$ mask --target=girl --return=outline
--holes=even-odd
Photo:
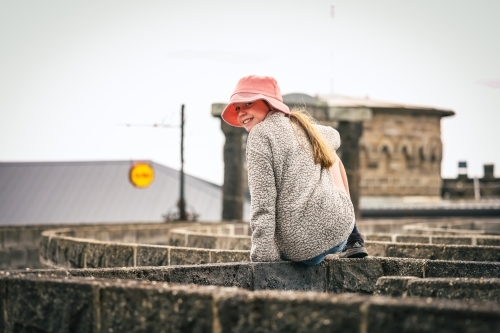
[[[230,125],[245,128],[249,133],[246,148],[246,154],[248,170],[248,181],[251,197],[251,218],[252,238],[251,261],[268,261],[289,260],[310,265],[317,265],[329,254],[343,251],[341,257],[363,257],[367,255],[363,240],[355,225],[354,211],[349,195],[347,181],[342,163],[335,153],[340,145],[340,134],[333,128],[314,124],[306,113],[295,109],[290,111],[283,101],[277,82],[272,77],[248,76],[239,81],[228,105],[221,114],[222,119]]]

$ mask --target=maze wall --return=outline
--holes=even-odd
[[[40,246],[40,259],[47,268],[0,272],[0,332],[316,332],[500,332],[500,235],[496,235],[500,219],[485,220],[395,221],[368,221],[358,226],[366,235],[366,244],[371,256],[361,259],[342,259],[332,256],[316,267],[310,267],[290,262],[258,263],[248,262],[250,232],[246,224],[190,224],[174,226],[157,225],[145,230],[130,228],[121,235],[94,227],[43,231]]]

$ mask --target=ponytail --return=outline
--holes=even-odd
[[[316,123],[315,119],[310,116],[304,109],[293,108],[289,116],[291,121],[295,123],[301,127],[304,131],[312,147],[314,160],[315,164],[320,164],[321,168],[328,169],[332,167],[335,161],[335,155],[330,147],[326,143],[316,128],[314,128],[313,124]]]

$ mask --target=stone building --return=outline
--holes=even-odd
[[[443,179],[442,196],[446,199],[483,199],[500,198],[500,178],[495,178],[494,171],[494,164],[488,164],[484,165],[484,174],[482,178],[470,178],[467,173],[467,166],[466,162],[459,162],[459,170],[457,178],[451,179]]]

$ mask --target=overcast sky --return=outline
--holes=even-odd
[[[301,92],[312,95],[332,92],[359,97],[452,109],[457,116],[442,119],[442,137],[444,148],[442,171],[443,177],[456,177],[458,160],[467,160],[471,176],[483,176],[483,163],[496,163],[496,174],[500,176],[500,1],[360,0],[326,1],[322,0],[212,1],[53,1],[0,0],[0,161],[123,160],[149,159],[179,169],[180,130],[117,126],[124,123],[146,124],[160,122],[178,126],[181,103],[186,105],[186,172],[218,184],[223,182],[222,148],[224,140],[219,120],[210,116],[211,103],[228,101],[238,79],[249,74],[270,75],[276,78],[283,93]]]

